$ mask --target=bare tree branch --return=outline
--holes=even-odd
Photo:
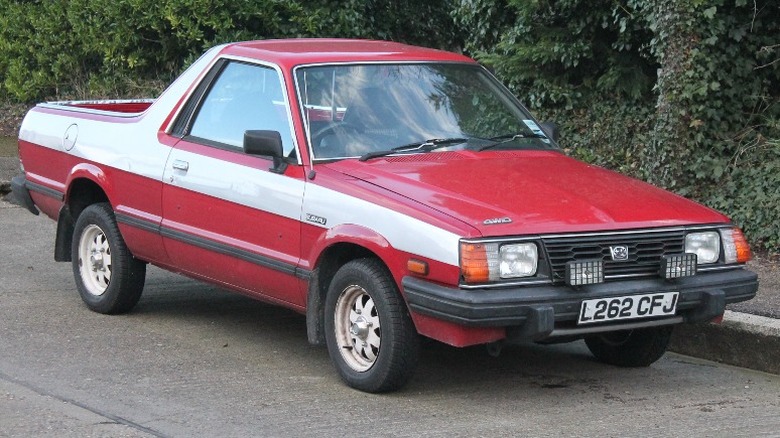
[[[774,45],[761,47],[760,52],[771,52],[775,50],[776,49],[780,48],[780,44],[776,44]],[[760,65],[756,67],[754,67],[754,70],[756,70],[768,67],[779,62],[780,62],[780,58],[778,58],[766,64]]]

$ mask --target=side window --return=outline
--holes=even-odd
[[[280,132],[285,156],[289,156],[293,148],[287,113],[288,109],[285,101],[279,74],[272,68],[238,62],[230,62],[224,68],[205,95],[192,123],[189,135],[201,139],[240,149],[243,143],[243,138],[245,130],[272,130]]]

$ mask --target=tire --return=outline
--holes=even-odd
[[[81,212],[75,224],[72,246],[72,264],[76,285],[83,301],[93,311],[105,314],[117,314],[129,312],[136,304],[142,293],[145,280],[146,264],[134,258],[127,248],[118,228],[112,209],[108,203],[91,204]]]
[[[662,357],[666,351],[673,331],[673,325],[634,330],[613,332],[585,338],[586,345],[595,357],[602,362],[621,367],[647,367]]]
[[[330,285],[325,302],[325,336],[329,355],[343,381],[353,388],[366,392],[375,393],[394,391],[402,387],[414,373],[419,358],[419,338],[400,294],[388,271],[378,260],[365,258],[348,262],[337,271]]]

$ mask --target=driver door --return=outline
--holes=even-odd
[[[291,133],[288,105],[280,72],[273,67],[224,59],[213,67],[219,70],[201,94],[195,93],[192,98],[201,100],[185,125],[182,138],[174,147],[167,162],[164,176],[162,229],[165,246],[174,265],[193,276],[215,281],[235,289],[295,307],[305,305],[305,300],[297,273],[300,257],[300,214],[305,182],[303,168],[292,159],[282,175],[269,171],[273,164],[269,158],[248,155],[243,152],[243,135],[246,130],[272,130],[280,132],[286,156],[294,156],[295,147]]]

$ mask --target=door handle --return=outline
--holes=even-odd
[[[185,161],[179,160],[174,160],[172,164],[172,166],[174,169],[186,172],[187,171],[189,167],[189,163]]]

